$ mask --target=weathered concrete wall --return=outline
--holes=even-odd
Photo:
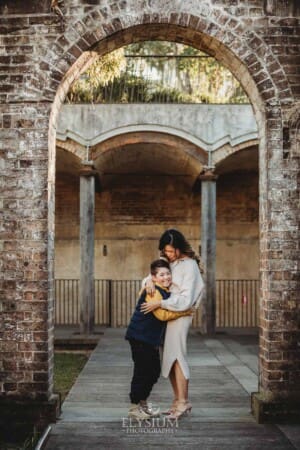
[[[141,279],[149,272],[149,262],[158,256],[157,246],[158,238],[167,227],[175,227],[183,231],[198,252],[201,233],[201,195],[199,191],[194,193],[178,179],[160,176],[159,178],[131,175],[122,177],[118,185],[96,195],[95,233],[95,277],[103,279]],[[218,213],[217,232],[217,278],[222,279],[257,279],[259,270],[258,213],[258,181],[257,174],[253,172],[237,172],[221,176],[217,183],[217,209]],[[80,263],[79,258],[79,191],[78,180],[64,180],[63,175],[58,175],[56,195],[56,235],[55,258],[55,278],[79,278]],[[103,245],[107,247],[107,256],[103,255]]]
[[[65,23],[50,8],[50,2],[34,2],[2,2],[0,23],[1,117],[1,207],[1,327],[2,347],[0,393],[2,407],[1,418],[8,417],[5,398],[22,400],[30,405],[29,399],[49,401],[53,391],[52,375],[53,363],[53,300],[55,132],[59,109],[70,84],[82,69],[93,60],[93,53],[82,54],[91,48],[103,53],[138,40],[151,39],[177,40],[206,51],[225,64],[242,83],[251,100],[258,124],[260,144],[260,270],[262,283],[261,301],[260,374],[259,379],[258,416],[265,414],[264,407],[269,408],[268,415],[292,410],[291,401],[296,402],[299,411],[299,275],[300,271],[299,230],[299,100],[300,96],[299,51],[300,41],[299,2],[241,0],[237,3],[230,0],[185,1],[133,0],[112,3],[104,0],[99,4],[93,1],[65,0],[62,5]],[[277,409],[272,406],[275,401],[287,403]]]

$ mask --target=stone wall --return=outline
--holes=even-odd
[[[1,1],[0,33],[1,133],[1,305],[1,346],[0,417],[8,419],[5,398],[26,402],[50,401],[53,391],[52,375],[53,365],[53,276],[55,160],[55,133],[57,116],[69,85],[79,72],[93,60],[92,50],[103,53],[138,40],[151,39],[175,40],[204,50],[225,64],[242,83],[252,103],[258,124],[260,140],[260,259],[261,287],[261,325],[259,394],[252,398],[258,419],[299,410],[299,285],[300,281],[299,216],[299,137],[300,55],[299,1],[273,0],[265,2],[255,0],[208,0],[201,2],[194,0],[180,2],[160,0],[95,1],[65,0],[61,7],[63,18],[50,9],[50,2]]]

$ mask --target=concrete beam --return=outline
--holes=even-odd
[[[257,126],[251,105],[220,105],[194,104],[188,105],[160,104],[158,109],[156,104],[122,104],[72,105],[64,104],[61,109],[58,122],[57,138],[63,141],[69,138],[83,145],[94,146],[107,140],[126,133],[151,132],[164,133],[182,138],[207,152],[216,150],[226,144],[233,146],[258,138]]]

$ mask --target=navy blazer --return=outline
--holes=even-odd
[[[130,340],[131,339],[144,342],[153,346],[158,346],[161,344],[164,334],[166,323],[157,319],[152,312],[145,314],[140,310],[141,305],[145,302],[146,296],[147,294],[145,289],[139,298],[134,312],[132,316],[126,332],[125,339]],[[163,300],[168,298],[170,296],[170,292],[167,291],[156,285],[155,284],[155,289],[159,291]]]

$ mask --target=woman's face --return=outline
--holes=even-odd
[[[179,250],[174,248],[174,247],[170,245],[166,245],[164,248],[164,254],[168,260],[169,262],[173,262],[178,259],[181,255],[180,251]]]

